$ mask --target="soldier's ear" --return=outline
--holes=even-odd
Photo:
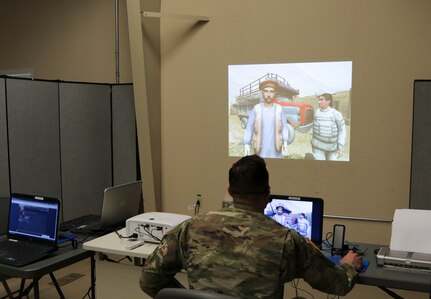
[[[230,196],[233,197],[233,194],[230,186],[228,186],[227,190]]]
[[[269,184],[266,188],[266,191],[268,195],[269,196],[271,192],[271,191]]]

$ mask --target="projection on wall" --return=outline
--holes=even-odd
[[[340,61],[336,62],[321,62],[266,64],[228,65],[229,146],[229,156],[238,157],[253,154],[257,154],[265,158],[326,160],[331,161],[350,161],[350,142],[352,67],[352,61]]]

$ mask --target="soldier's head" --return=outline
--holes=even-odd
[[[333,98],[332,94],[328,93],[324,93],[319,96],[318,97],[318,105],[320,109],[326,109],[329,107],[333,107]]]
[[[278,84],[276,81],[272,80],[264,80],[266,81],[262,81],[259,85],[259,89],[261,90],[263,97],[265,103],[269,104],[273,102],[275,97],[277,88],[278,88]]]
[[[252,203],[261,199],[264,198],[265,203],[256,203],[260,205],[263,204],[263,208],[266,204],[270,193],[269,180],[269,176],[264,159],[256,155],[249,156],[245,156],[232,165],[229,171],[229,186],[228,191],[235,201],[245,201]]]

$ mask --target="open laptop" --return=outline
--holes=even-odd
[[[142,181],[139,180],[112,187],[106,188],[104,191],[101,214],[99,215],[86,215],[66,222],[66,227],[68,222],[74,224],[69,230],[74,233],[85,234],[98,234],[112,231],[120,227],[124,227],[127,219],[138,214],[142,195]]]
[[[0,263],[18,266],[23,266],[41,259],[47,256],[57,249],[58,228],[60,208],[60,201],[57,199],[31,195],[17,194],[12,194],[10,200],[9,215],[7,231],[7,238],[0,241]]]
[[[278,222],[282,225],[289,228],[294,229],[301,235],[309,239],[311,239],[316,246],[320,247],[322,243],[322,238],[324,203],[322,199],[318,198],[301,196],[279,195],[270,194],[270,201],[264,209],[264,214]]]

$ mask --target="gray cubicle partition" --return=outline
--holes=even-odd
[[[7,109],[9,148],[11,191],[13,193],[36,194],[50,197],[61,198],[60,143],[58,109],[58,83],[45,81],[21,80],[6,80],[7,96]]]
[[[133,89],[133,84],[129,84],[125,85],[116,85],[112,86],[112,127],[113,149],[113,177],[114,185],[117,185],[132,181],[137,179],[137,150],[135,112]]]
[[[61,157],[63,195],[63,210],[64,221],[87,213],[100,214],[103,195],[103,190],[113,184],[112,175],[112,153],[110,85],[94,84],[62,83],[60,87],[60,113]]]
[[[413,122],[412,145],[411,182],[410,193],[410,209],[431,209],[431,116],[431,80],[415,80],[414,85]]]
[[[34,80],[6,77],[0,79],[0,234],[5,233],[10,192],[25,193],[61,198],[63,207],[62,221],[86,214],[100,214],[104,188],[140,179],[139,173],[133,89],[132,84],[105,84]]]
[[[4,234],[6,231],[8,213],[9,201],[9,170],[7,137],[6,114],[5,85],[5,79],[0,77],[0,234]]]

